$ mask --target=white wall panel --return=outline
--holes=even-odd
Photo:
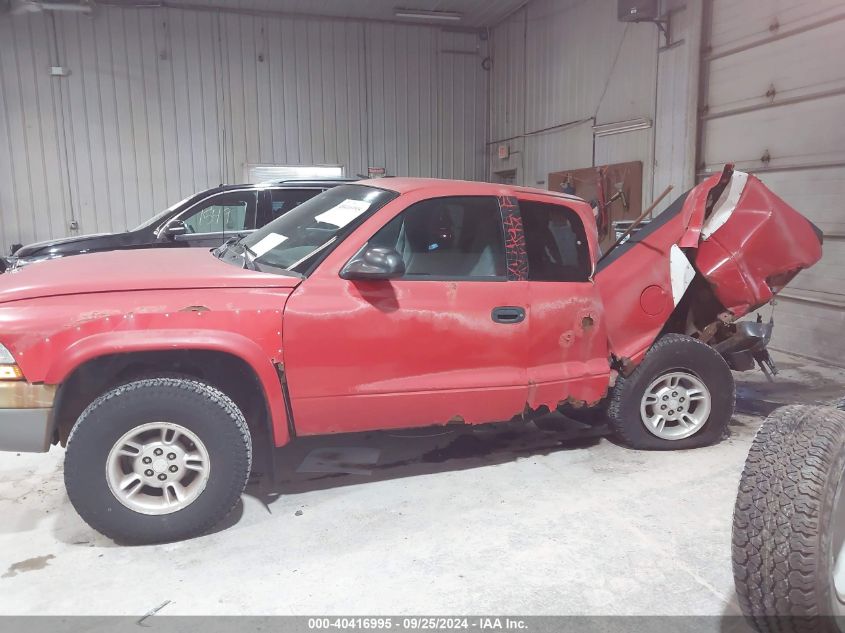
[[[493,57],[490,138],[494,141],[509,139],[508,144],[515,147],[514,136],[522,139],[524,154],[518,181],[531,186],[544,186],[549,172],[631,160],[643,160],[645,178],[644,199],[650,198],[654,138],[652,129],[598,139],[594,148],[591,125],[638,118],[654,119],[658,37],[656,28],[650,24],[627,25],[616,20],[616,0],[534,0],[493,30],[491,52]],[[511,168],[515,160],[499,161],[495,142],[490,148],[491,172]]]
[[[841,365],[845,354],[845,344],[841,335],[845,310],[845,215],[841,201],[845,195],[845,129],[841,123],[845,107],[845,47],[845,4],[840,0],[817,0],[801,3],[778,0],[751,0],[739,3],[728,0],[711,0],[708,6],[709,38],[705,43],[700,160],[704,172],[719,170],[724,162],[735,162],[740,168],[757,173],[770,188],[819,226],[825,234],[822,262],[802,273],[783,291],[777,303],[772,346]]]
[[[340,164],[348,175],[365,174],[368,166],[385,167],[390,175],[419,175],[479,179],[484,178],[488,75],[480,66],[487,47],[476,32],[449,33],[436,27],[255,14],[247,12],[183,9],[98,7],[92,16],[63,13],[0,17],[0,219],[0,247],[70,234],[123,230],[195,191],[224,182],[242,182],[248,164]],[[49,77],[51,64],[69,68],[69,77]]]
[[[52,63],[53,53],[45,47],[37,46],[36,42],[49,41],[51,34],[50,26],[43,16],[14,22],[0,19],[0,231],[6,245],[24,236],[29,240],[46,239],[57,232],[61,235],[69,216],[68,183],[60,166],[63,162],[63,134],[56,121],[61,115],[60,95],[55,92],[46,70]]]
[[[726,54],[751,46],[776,40],[835,18],[841,18],[843,11],[842,0],[743,0],[739,3],[735,0],[710,0],[712,4],[710,34],[706,50],[710,57]]]
[[[656,209],[658,213],[668,207],[680,194],[690,189],[695,183],[696,143],[698,115],[700,52],[702,25],[702,0],[686,0],[671,13],[671,29],[673,45],[658,52],[657,93],[654,138],[654,162],[653,195],[658,195],[668,186],[673,186],[673,192],[665,198]]]
[[[592,128],[589,122],[559,130],[524,138],[524,174],[522,184],[533,187],[546,188],[548,175],[552,171],[575,169],[590,165],[593,148],[593,139]]]

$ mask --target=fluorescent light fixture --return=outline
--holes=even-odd
[[[246,164],[245,175],[246,182],[253,183],[263,183],[282,180],[305,179],[338,178],[343,177],[343,167],[330,165],[285,165],[263,164]]]
[[[638,130],[652,128],[652,120],[647,118],[638,118],[629,120],[597,125],[592,126],[593,132],[596,137],[606,136]]]
[[[463,19],[463,14],[458,12],[448,11],[427,10],[407,9],[397,8],[395,11],[395,17],[400,18],[439,21],[459,21]]]

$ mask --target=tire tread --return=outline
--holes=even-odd
[[[123,384],[103,394],[90,403],[80,416],[69,434],[67,445],[68,452],[79,442],[84,442],[91,414],[105,403],[116,398],[131,397],[133,393],[153,389],[177,389],[190,398],[198,395],[214,404],[226,413],[236,431],[240,442],[246,447],[245,459],[238,459],[237,473],[231,479],[231,488],[224,494],[219,494],[220,502],[217,511],[210,514],[207,520],[182,531],[174,540],[193,537],[204,533],[225,517],[235,508],[248,479],[252,462],[252,441],[248,425],[243,414],[231,398],[215,387],[196,379],[168,377],[144,378]],[[107,537],[127,543],[143,543],[151,541],[143,536],[135,537],[114,533],[110,526],[90,515],[83,517],[90,526]],[[65,484],[72,502],[76,493],[72,469],[66,462],[65,475]]]
[[[829,618],[824,617],[827,605],[823,589],[828,571],[824,560],[827,555],[825,491],[838,482],[837,464],[841,468],[845,446],[845,414],[832,408],[798,405],[790,405],[777,410],[766,419],[755,435],[742,473],[733,516],[732,545],[733,572],[739,605],[754,627],[762,633],[792,633],[835,630]]]
[[[633,406],[632,401],[631,385],[648,366],[649,361],[662,355],[664,351],[679,345],[698,346],[704,351],[711,356],[713,361],[721,366],[730,375],[730,369],[725,360],[709,346],[697,339],[685,335],[670,333],[662,336],[654,343],[639,366],[627,377],[620,374],[611,390],[607,407],[607,416],[611,430],[626,445],[633,448],[653,448],[653,446],[644,446],[640,440],[632,433],[632,423],[625,410]],[[736,392],[735,382],[730,380],[730,410],[732,415],[735,406]],[[725,419],[721,421],[722,427],[719,434],[719,438],[724,438],[727,434],[727,428],[731,415],[727,415]],[[639,410],[639,402],[636,402],[636,409]],[[666,448],[671,448],[667,443]]]

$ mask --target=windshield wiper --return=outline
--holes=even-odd
[[[227,251],[231,245],[235,243],[239,239],[237,236],[233,236],[228,238],[219,246],[215,248],[212,252],[215,257],[219,258],[223,256]]]
[[[247,245],[239,240],[238,239],[237,245],[243,249],[244,268],[247,268],[251,270],[258,271],[258,266],[254,263],[258,256],[256,252]]]
[[[243,242],[243,237],[233,236],[224,241],[222,245],[213,250],[213,254],[218,258],[221,258],[234,246],[240,247],[241,252],[235,254],[241,256],[243,260],[243,267],[250,270],[259,271],[255,261],[259,255]]]

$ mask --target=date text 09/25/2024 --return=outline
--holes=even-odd
[[[524,630],[528,627],[524,619],[504,617],[405,617],[400,618],[384,617],[326,617],[322,618],[309,618],[308,623],[309,630],[452,630]]]

